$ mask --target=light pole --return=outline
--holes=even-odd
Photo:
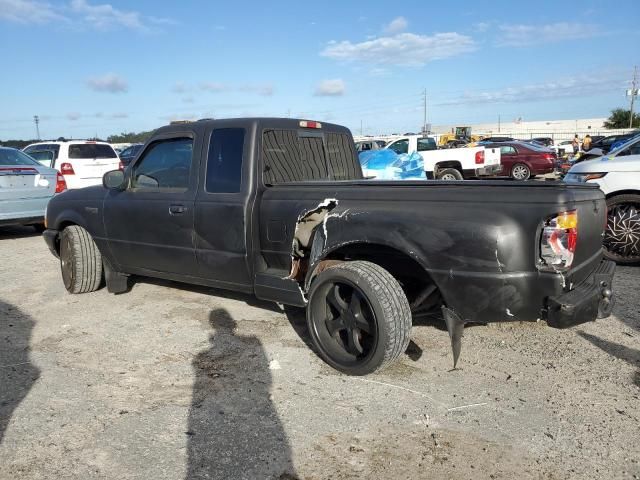
[[[36,128],[37,135],[37,139],[40,140],[39,123],[39,117],[38,115],[34,115],[34,120]]]

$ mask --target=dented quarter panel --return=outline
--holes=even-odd
[[[280,243],[271,242],[261,232],[261,243],[267,264],[288,270],[291,262],[291,245],[296,223],[302,213],[312,210],[328,198],[335,199],[338,203],[328,214],[323,224],[318,225],[307,276],[307,283],[317,263],[337,249],[352,243],[368,243],[391,247],[417,261],[438,286],[447,305],[467,321],[496,321],[535,320],[541,316],[542,299],[559,293],[588,274],[601,257],[598,231],[604,224],[604,196],[596,189],[577,189],[561,184],[530,182],[526,184],[511,182],[393,182],[360,181],[285,185],[268,188],[263,194],[260,215],[262,226],[275,218],[291,227]],[[536,267],[541,226],[544,219],[560,212],[579,209],[579,237],[574,270],[563,275],[539,271]]]

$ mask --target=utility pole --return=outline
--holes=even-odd
[[[360,123],[360,136],[363,136],[363,120],[361,120]]]
[[[498,133],[500,133],[501,127],[501,117],[499,113],[498,115]]]
[[[427,134],[427,94],[426,87],[423,91],[423,126],[422,131]]]
[[[36,128],[37,134],[37,139],[40,140],[39,123],[39,117],[38,115],[34,115],[34,120]]]
[[[633,128],[634,108],[634,102],[635,98],[638,94],[637,83],[637,66],[634,67],[634,72],[631,90],[627,92],[629,93],[631,98],[630,103],[630,111],[629,128]]]

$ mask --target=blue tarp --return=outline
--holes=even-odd
[[[409,154],[397,154],[392,150],[386,148],[381,150],[373,150],[361,152],[359,158],[363,171],[364,177],[374,177],[377,179],[396,180],[407,179],[422,179],[426,178],[423,158],[416,152]]]

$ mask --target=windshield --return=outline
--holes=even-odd
[[[629,147],[638,142],[640,142],[640,134],[639,134],[629,140],[616,148],[610,151],[610,155],[614,156],[616,155],[623,150]]]
[[[40,164],[30,157],[22,152],[18,150],[10,149],[0,149],[0,166],[21,166],[26,165],[39,166]]]

